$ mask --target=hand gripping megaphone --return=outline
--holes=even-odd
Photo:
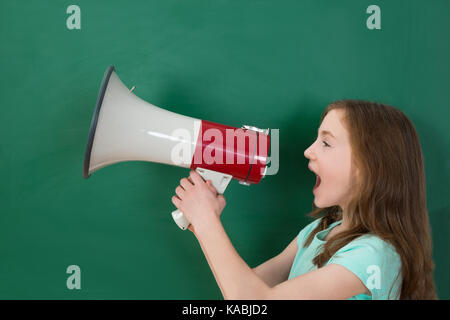
[[[157,107],[139,98],[129,89],[124,85],[115,72],[114,66],[110,66],[106,71],[100,88],[90,127],[84,160],[83,175],[86,179],[96,170],[115,163],[126,161],[143,161],[163,163],[196,170],[206,180],[210,180],[218,194],[223,194],[230,181],[234,179],[245,185],[256,184],[265,176],[267,169],[270,138],[269,129],[261,129],[246,125],[241,128],[224,125],[179,114]],[[173,219],[183,231],[191,224],[178,209],[172,212]]]

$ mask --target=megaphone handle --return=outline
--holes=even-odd
[[[181,211],[177,209],[178,210],[173,211],[172,214],[173,219],[180,229],[185,230],[189,227],[190,223],[186,218]]]
[[[232,175],[226,174],[219,172],[197,167],[196,170],[202,177],[205,180],[210,180],[212,184],[216,190],[218,194],[223,194],[229,183],[232,179]],[[178,209],[172,212],[172,216],[176,224],[178,225],[180,229],[185,230],[189,227],[190,223],[186,218],[181,211]]]

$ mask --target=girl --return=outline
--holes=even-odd
[[[204,182],[197,172],[191,170],[190,177],[181,180],[172,201],[191,223],[190,229],[198,240],[216,280],[225,299],[436,299],[434,280],[430,228],[426,203],[424,164],[419,138],[413,124],[400,110],[383,104],[357,100],[340,100],[329,105],[323,112],[317,140],[303,153],[309,160],[308,168],[316,174],[316,185],[313,190],[314,197],[313,210],[309,215],[316,219],[304,228],[280,254],[253,269],[246,264],[235,250],[221,224],[220,215],[226,204],[223,195],[217,195],[210,181]]]

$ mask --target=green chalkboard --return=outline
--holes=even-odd
[[[136,87],[134,93],[142,99],[162,108],[185,115],[237,127],[245,124],[263,128],[278,128],[280,135],[279,172],[275,175],[265,177],[260,184],[247,187],[232,181],[225,193],[227,204],[222,216],[224,226],[239,254],[252,268],[279,253],[310,220],[305,216],[312,209],[314,176],[308,169],[304,151],[315,139],[321,113],[330,102],[343,98],[364,99],[390,104],[404,111],[415,125],[420,137],[426,165],[427,201],[432,229],[438,298],[450,298],[449,254],[450,234],[450,147],[448,90],[450,75],[449,1],[398,0],[394,1],[270,0],[112,1],[26,1],[2,0],[0,4],[0,178],[0,299],[222,299],[221,294],[193,233],[180,231],[169,214],[174,208],[171,198],[180,179],[189,173],[187,169],[149,162],[123,162],[103,168],[86,180],[82,176],[83,160],[91,118],[104,72],[112,63],[124,84]],[[67,268],[74,264],[81,269],[81,289],[69,289]],[[377,5],[380,10],[380,28],[369,29],[367,7]],[[79,8],[79,21],[74,18],[76,11],[68,10],[73,3]]]

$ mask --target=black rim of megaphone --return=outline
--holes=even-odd
[[[100,88],[93,116],[91,122],[84,160],[83,175],[86,180],[90,176],[89,171],[91,152],[95,135],[98,119],[101,107],[105,93],[110,77],[112,73],[115,69],[113,65],[109,66],[104,75]]]

